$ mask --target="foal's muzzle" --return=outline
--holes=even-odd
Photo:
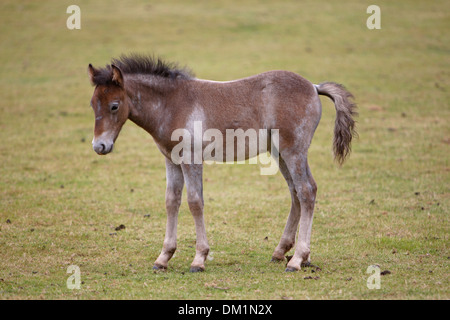
[[[101,144],[94,144],[93,147],[94,151],[98,154],[101,155],[105,155],[111,152],[112,152],[114,144],[111,144],[107,145],[103,143],[99,143]]]
[[[99,139],[98,140],[94,139],[92,143],[94,151],[98,154],[101,155],[105,155],[113,151],[114,143],[113,141],[107,141]]]

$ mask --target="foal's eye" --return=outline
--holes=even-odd
[[[114,102],[110,104],[110,110],[112,113],[117,112],[119,108],[119,104],[121,103],[118,102]]]

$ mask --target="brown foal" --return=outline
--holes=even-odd
[[[333,148],[336,159],[341,165],[351,150],[351,141],[355,133],[356,105],[351,101],[352,95],[342,86],[331,81],[315,85],[295,73],[284,71],[272,71],[234,81],[220,82],[197,79],[189,71],[151,57],[134,55],[114,59],[104,68],[97,69],[89,64],[88,70],[91,82],[95,87],[91,102],[95,115],[95,124],[93,148],[97,153],[103,155],[110,153],[124,123],[129,119],[144,129],[152,136],[160,151],[165,156],[167,181],[166,194],[167,226],[162,250],[154,265],[154,269],[167,269],[168,263],[176,249],[177,219],[183,188],[186,183],[188,206],[194,218],[196,231],[196,254],[190,268],[191,272],[204,271],[209,249],[203,215],[203,185],[202,180],[203,164],[195,161],[174,161],[172,150],[181,142],[173,137],[174,131],[181,128],[193,136],[196,122],[201,124],[201,135],[212,129],[224,135],[230,129],[278,131],[276,147],[279,169],[287,182],[291,196],[291,209],[281,239],[272,256],[272,261],[283,261],[286,253],[295,245],[295,253],[288,263],[285,271],[295,271],[310,263],[310,241],[314,207],[317,187],[310,170],[307,159],[308,148],[321,117],[321,103],[318,95],[325,95],[333,100],[336,110]],[[274,144],[270,132],[267,137],[266,149],[259,148],[253,153],[247,148],[242,158],[248,159],[262,152],[273,151]],[[226,154],[236,149],[225,145],[223,138],[223,160],[230,159]],[[196,145],[203,153],[209,144],[203,141]],[[198,153],[192,152],[193,157],[198,157]],[[243,160],[234,156],[233,160]],[[194,151],[195,140],[191,146]]]

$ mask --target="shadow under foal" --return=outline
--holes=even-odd
[[[202,178],[203,164],[186,161],[179,163],[173,162],[172,151],[179,141],[171,138],[175,129],[183,128],[193,135],[194,123],[201,123],[203,132],[209,129],[217,130],[225,136],[227,129],[258,130],[278,129],[279,139],[277,148],[279,168],[287,183],[291,194],[291,209],[281,239],[272,256],[272,261],[283,261],[286,253],[295,245],[295,253],[288,263],[285,271],[295,271],[310,263],[310,241],[314,207],[317,187],[310,170],[307,159],[308,148],[321,117],[321,103],[318,95],[325,95],[333,100],[336,110],[333,147],[335,158],[341,165],[351,150],[351,141],[355,133],[356,105],[351,101],[352,95],[342,86],[331,81],[315,85],[295,73],[284,71],[272,71],[233,81],[222,82],[197,79],[187,70],[151,57],[134,55],[114,59],[104,68],[97,69],[89,64],[88,70],[90,81],[95,87],[91,102],[95,115],[93,148],[100,156],[110,153],[124,123],[129,119],[147,131],[153,138],[159,149],[165,157],[167,182],[166,195],[167,222],[163,249],[154,264],[154,269],[167,269],[168,263],[176,249],[177,219],[184,183],[187,189],[187,201],[195,222],[196,234],[196,253],[190,268],[191,272],[204,271],[209,248],[204,224],[203,211],[204,204]],[[243,158],[247,159],[255,156],[260,152],[270,151],[271,141],[269,136],[266,149],[253,154],[247,148]],[[202,152],[207,147],[204,141],[201,145]],[[225,153],[231,150],[223,145]],[[235,156],[233,160],[243,160]],[[224,153],[223,160],[228,159]]]

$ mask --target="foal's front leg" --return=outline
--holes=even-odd
[[[209,245],[207,239],[203,214],[203,208],[204,204],[203,199],[203,192],[202,179],[203,165],[199,164],[190,164],[192,165],[183,164],[182,168],[187,190],[187,199],[189,207],[194,219],[196,231],[196,254],[190,268],[190,272],[198,272],[206,270],[204,264],[209,252]]]
[[[177,225],[178,211],[181,203],[181,199],[184,182],[183,174],[180,165],[175,165],[168,159],[166,159],[166,181],[167,185],[166,190],[166,204],[167,220],[165,237],[162,251],[156,261],[155,261],[153,269],[162,270],[167,270],[168,262],[172,257],[176,249],[177,235]]]

